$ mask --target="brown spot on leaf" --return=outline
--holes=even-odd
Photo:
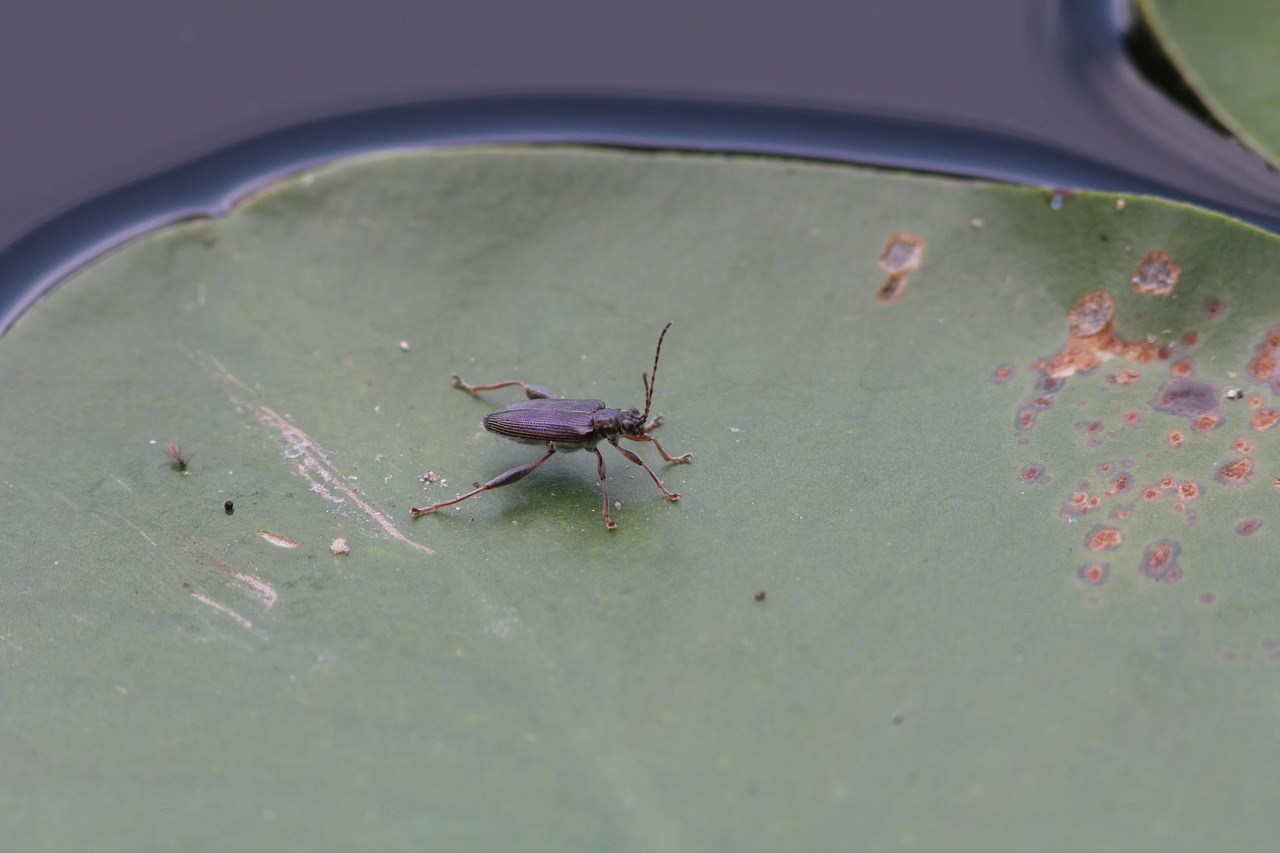
[[[1247,536],[1252,534],[1260,528],[1262,523],[1260,519],[1255,518],[1242,521],[1237,524],[1235,529],[1237,533],[1242,536]]]
[[[1181,570],[1177,565],[1177,559],[1180,553],[1180,545],[1172,540],[1160,540],[1148,546],[1144,554],[1140,567],[1143,574],[1151,579],[1167,582],[1173,582],[1179,579],[1182,574]]]
[[[897,232],[890,236],[885,243],[878,264],[885,271],[891,274],[905,273],[919,268],[923,258],[924,240],[917,236],[904,232]]]
[[[1217,479],[1225,485],[1239,486],[1247,484],[1255,478],[1254,461],[1249,457],[1243,457],[1232,462],[1221,465],[1217,472]]]
[[[1096,291],[1083,295],[1068,313],[1069,339],[1065,348],[1046,363],[1045,370],[1049,377],[1063,378],[1076,372],[1094,369],[1104,358],[1119,357],[1138,362],[1167,359],[1170,354],[1169,346],[1145,342],[1128,342],[1116,336],[1113,330],[1115,310],[1114,299],[1105,291]]]
[[[1097,526],[1090,531],[1085,540],[1086,547],[1090,550],[1110,550],[1118,548],[1123,542],[1123,535],[1119,529],[1111,527]]]
[[[877,292],[876,297],[877,301],[884,303],[889,303],[897,301],[902,295],[905,290],[907,282],[907,276],[904,274],[891,274]]]
[[[1099,563],[1092,563],[1084,566],[1079,570],[1078,574],[1081,580],[1091,585],[1100,585],[1106,582],[1110,573],[1109,563],[1101,562]]]
[[[1107,381],[1113,384],[1124,386],[1128,385],[1140,379],[1140,372],[1132,368],[1126,367],[1116,373],[1108,376]]]
[[[920,267],[923,259],[925,243],[921,237],[904,232],[896,232],[887,239],[877,263],[889,276],[877,292],[877,300],[883,303],[893,302],[901,297],[906,287],[908,274]]]
[[[1043,465],[1038,463],[1034,463],[1025,467],[1020,476],[1021,482],[1025,484],[1042,483],[1048,482],[1049,478]]]
[[[991,381],[1000,384],[1008,382],[1015,374],[1015,366],[1009,363],[1005,363],[996,367],[991,376]]]
[[[1139,265],[1131,281],[1133,290],[1138,293],[1152,295],[1169,295],[1176,285],[1181,273],[1181,269],[1167,252],[1158,250],[1147,254]]]
[[[1182,378],[1167,383],[1157,394],[1151,404],[1156,410],[1187,418],[1199,429],[1198,419],[1207,415],[1216,415],[1220,402],[1219,393],[1216,386],[1210,383],[1192,379]]]
[[[1269,384],[1273,393],[1280,393],[1280,370],[1277,369],[1280,364],[1280,328],[1273,328],[1268,333],[1265,339],[1255,349],[1254,358],[1246,365],[1246,370],[1250,377],[1259,382]]]

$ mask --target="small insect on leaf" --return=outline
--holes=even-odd
[[[166,451],[172,460],[172,467],[176,470],[185,474],[188,473],[187,469],[191,454],[184,454],[178,445],[171,441],[166,444]]]

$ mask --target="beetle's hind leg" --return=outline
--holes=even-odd
[[[471,491],[454,499],[437,503],[424,508],[411,508],[412,517],[416,518],[432,512],[461,502],[479,493],[504,486],[518,481],[527,475],[556,453],[555,447],[551,447],[543,457],[531,463],[514,468],[504,473]]]
[[[450,378],[453,386],[473,394],[478,392],[498,389],[506,387],[519,386],[529,399],[560,399],[544,387],[534,385],[518,380],[509,380],[491,384],[473,385],[467,383],[455,374]]]

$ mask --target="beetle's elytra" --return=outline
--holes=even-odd
[[[589,450],[598,457],[598,471],[604,494],[603,514],[607,529],[617,528],[610,512],[605,462],[597,446],[601,440],[606,440],[629,460],[644,469],[667,498],[675,502],[680,496],[668,490],[644,461],[633,452],[619,445],[619,438],[652,443],[667,463],[686,463],[692,461],[692,454],[671,457],[649,433],[663,422],[661,416],[648,420],[662,342],[670,325],[669,321],[661,332],[655,353],[652,375],[642,374],[645,396],[645,410],[608,408],[599,400],[564,399],[556,397],[547,389],[518,380],[510,380],[484,385],[470,385],[454,374],[451,381],[454,386],[471,393],[518,385],[529,399],[502,407],[483,418],[484,429],[525,444],[545,445],[546,453],[539,459],[512,469],[467,493],[450,500],[410,510],[415,518],[461,502],[479,493],[511,484],[523,478],[556,453]]]

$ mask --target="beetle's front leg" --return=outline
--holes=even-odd
[[[547,389],[541,386],[532,385],[519,380],[509,380],[491,384],[479,385],[472,385],[467,383],[456,374],[450,378],[453,386],[473,394],[478,392],[498,389],[506,387],[519,386],[529,399],[559,399]]]
[[[557,452],[554,447],[550,447],[545,455],[534,462],[514,468],[504,473],[471,491],[454,499],[437,503],[424,508],[411,508],[412,517],[416,518],[442,508],[456,504],[484,491],[501,487],[518,481],[530,473]]]
[[[643,468],[651,477],[657,486],[669,500],[678,502],[680,495],[669,490],[665,486],[656,475],[639,456],[629,450],[622,447],[616,443],[614,443],[615,448],[619,450],[629,460]]]
[[[616,524],[612,519],[610,514],[605,461],[597,446],[592,446],[589,448],[598,458],[598,470],[603,490],[604,498],[603,508],[604,520],[608,529],[612,530],[616,528]]]
[[[692,461],[692,454],[688,453],[675,457],[671,457],[662,447],[656,439],[647,434],[639,436],[623,435],[620,437],[639,442],[649,442],[654,444],[665,461],[671,463],[687,463]]]

